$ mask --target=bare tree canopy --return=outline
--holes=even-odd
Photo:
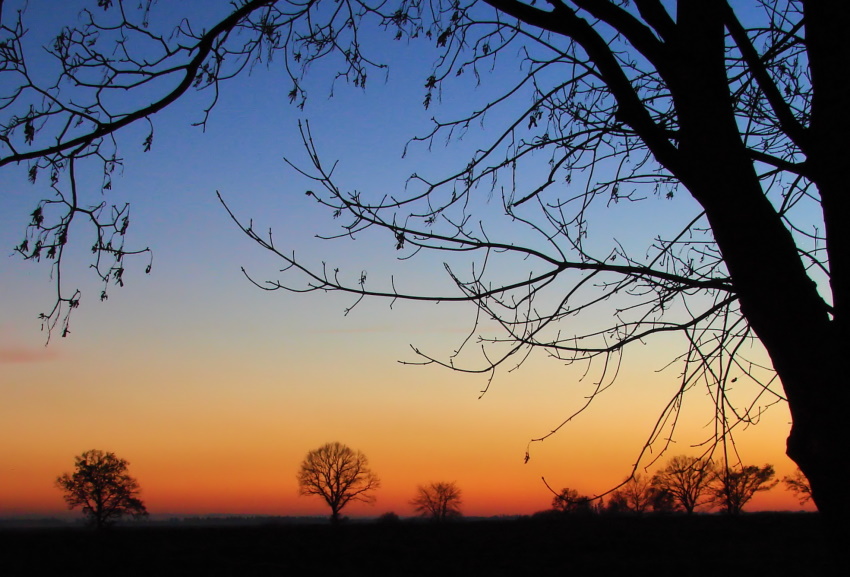
[[[89,450],[76,457],[74,473],[64,473],[56,479],[56,486],[64,492],[64,498],[70,509],[81,507],[83,512],[97,529],[104,529],[124,516],[147,516],[146,507],[139,498],[140,489],[138,481],[127,473],[129,463],[123,459],[119,459],[114,453],[97,450]]]
[[[552,501],[552,509],[567,514],[589,514],[595,511],[593,501],[590,496],[580,494],[577,490],[569,488],[563,488],[560,492],[556,494]]]
[[[792,475],[783,477],[782,481],[787,490],[791,491],[799,500],[801,506],[811,500],[811,488],[805,476],[799,468],[797,468]]]
[[[334,525],[340,521],[340,512],[350,501],[359,501],[371,504],[375,502],[374,490],[380,488],[380,480],[370,469],[365,455],[359,451],[355,451],[338,442],[329,443],[309,452],[301,464],[297,477],[300,495],[305,496],[315,495],[323,498],[332,511],[331,520]]]
[[[428,517],[437,522],[442,522],[461,517],[462,515],[460,507],[462,503],[461,491],[454,482],[433,482],[417,488],[416,496],[410,502],[416,513],[424,517]]]
[[[719,506],[722,511],[728,514],[737,515],[741,513],[745,504],[750,501],[756,493],[769,490],[776,486],[779,481],[774,479],[775,473],[773,466],[768,464],[761,467],[753,465],[734,467],[728,467],[717,472],[712,488],[714,503]]]
[[[417,349],[424,362],[487,375],[518,365],[538,347],[559,361],[590,363],[599,392],[611,385],[625,348],[663,334],[681,336],[682,347],[670,360],[682,367],[679,390],[666,407],[647,445],[668,440],[685,393],[701,386],[715,399],[715,441],[725,441],[737,424],[753,422],[767,405],[787,400],[794,421],[786,450],[808,477],[818,509],[838,520],[850,515],[844,489],[850,465],[838,456],[850,447],[845,411],[850,402],[842,354],[847,348],[850,252],[845,168],[850,127],[846,73],[850,46],[844,39],[850,4],[844,0],[715,1],[605,0],[550,0],[541,6],[516,0],[384,0],[211,2],[221,16],[182,20],[177,30],[154,30],[154,2],[90,1],[81,24],[67,26],[46,49],[61,71],[46,81],[34,73],[23,50],[24,17],[4,5],[1,42],[0,167],[26,162],[31,180],[49,178],[56,196],[38,201],[24,239],[15,249],[24,259],[51,259],[59,292],[54,307],[43,315],[46,327],[68,331],[68,312],[79,305],[79,293],[62,287],[60,269],[71,226],[90,225],[94,269],[105,284],[121,284],[126,258],[147,250],[124,245],[130,208],[109,205],[108,192],[121,161],[117,134],[134,123],[149,127],[143,149],[154,142],[155,114],[197,87],[211,96],[198,122],[204,124],[223,83],[274,57],[289,77],[291,103],[304,107],[303,72],[320,59],[336,67],[336,77],[362,88],[383,62],[364,51],[359,37],[372,27],[437,50],[433,73],[424,80],[424,107],[450,96],[457,78],[471,75],[493,94],[487,104],[457,118],[435,119],[432,130],[412,140],[429,145],[462,137],[486,121],[486,143],[440,176],[413,174],[403,189],[361,192],[338,182],[305,123],[301,126],[310,164],[297,168],[316,181],[308,194],[342,220],[341,238],[353,238],[366,229],[383,230],[405,260],[423,252],[444,253],[451,291],[425,295],[392,279],[379,286],[362,271],[350,276],[332,266],[304,262],[234,214],[247,236],[285,262],[281,278],[259,286],[299,291],[347,291],[359,297],[467,302],[502,329],[500,337],[480,334],[478,321],[459,350],[478,339],[480,357],[435,358]],[[682,203],[674,222],[645,219],[644,245],[594,237],[594,226],[613,205],[668,202]],[[97,202],[78,186],[80,169],[98,170]],[[750,380],[754,394],[744,401],[729,392]],[[760,367],[758,342],[769,359]]]
[[[656,473],[652,480],[653,486],[660,492],[670,496],[674,502],[674,505],[690,515],[699,507],[710,502],[711,484],[715,477],[716,468],[711,461],[682,455],[671,458],[663,469]]]
[[[645,475],[637,474],[626,480],[622,486],[611,493],[606,507],[607,511],[619,513],[627,512],[631,513],[642,514],[650,510],[655,503],[659,503],[658,496],[658,488],[652,484],[652,478]]]

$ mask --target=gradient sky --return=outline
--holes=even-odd
[[[661,371],[682,344],[674,339],[657,339],[627,351],[619,380],[592,408],[548,440],[531,446],[531,462],[522,463],[528,440],[545,434],[581,405],[594,386],[582,367],[569,367],[536,354],[519,371],[498,374],[487,394],[479,398],[487,378],[432,367],[405,366],[396,361],[415,361],[410,344],[443,358],[459,345],[475,316],[472,306],[366,301],[344,316],[353,299],[342,295],[271,293],[258,290],[239,271],[244,267],[259,280],[275,278],[281,266],[236,229],[214,196],[219,190],[241,218],[254,218],[259,231],[273,226],[277,245],[293,249],[307,262],[327,261],[355,274],[366,268],[375,279],[393,274],[405,285],[428,289],[448,286],[439,258],[426,256],[414,262],[396,263],[391,238],[367,236],[354,244],[316,241],[313,234],[334,231],[336,223],[303,194],[311,185],[288,168],[282,157],[304,162],[296,121],[309,117],[320,151],[339,162],[338,179],[359,190],[397,191],[412,172],[442,174],[464,160],[481,135],[474,133],[457,148],[414,149],[402,160],[401,151],[408,138],[427,130],[431,116],[446,117],[486,100],[487,90],[463,81],[427,112],[421,104],[434,53],[372,35],[368,40],[391,64],[388,79],[372,77],[367,92],[340,84],[329,99],[329,78],[319,66],[309,78],[310,99],[304,113],[289,104],[279,70],[261,68],[226,85],[205,132],[194,127],[204,97],[192,96],[157,116],[153,151],[140,153],[145,128],[131,128],[120,140],[126,168],[114,184],[115,198],[133,202],[129,242],[153,248],[155,266],[147,276],[143,259],[127,268],[125,288],[111,290],[108,302],[97,302],[100,288],[87,270],[86,236],[65,264],[69,285],[83,289],[83,302],[71,321],[72,335],[46,343],[36,316],[53,304],[49,265],[23,262],[11,254],[44,188],[27,183],[24,166],[0,171],[0,245],[6,249],[0,274],[0,515],[53,514],[65,510],[60,492],[52,485],[56,475],[71,470],[74,455],[93,448],[111,451],[128,460],[151,513],[326,514],[328,508],[314,498],[298,497],[294,474],[307,451],[336,440],[363,451],[383,483],[374,507],[351,505],[346,515],[408,514],[417,483],[457,481],[467,515],[526,514],[549,507],[551,496],[540,477],[556,488],[567,486],[588,494],[607,490],[628,474],[663,405],[678,387],[677,366]],[[678,221],[694,209],[681,194],[673,202],[654,198],[641,205],[617,206],[598,214],[594,230],[599,242],[657,234],[638,227],[649,219]],[[791,417],[781,404],[768,410],[761,424],[738,433],[738,450],[747,464],[773,463],[780,478],[795,468],[783,451]],[[692,446],[711,435],[710,406],[700,391],[690,397],[676,441],[663,457],[701,452]],[[30,0],[28,12],[32,41],[50,37],[74,11],[64,3]],[[755,498],[748,509],[800,509],[795,498],[780,487]],[[5,2],[4,17],[16,6]]]

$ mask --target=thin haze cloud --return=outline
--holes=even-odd
[[[461,334],[470,332],[469,329],[457,327],[423,327],[412,329],[389,325],[381,325],[381,326],[340,329],[307,329],[303,332],[311,334],[359,334],[382,333],[407,333],[428,334],[439,333],[437,334],[457,333]],[[479,327],[475,333],[497,332],[497,327],[486,328]]]
[[[43,348],[13,347],[0,347],[0,364],[27,363],[34,363],[47,362],[55,360],[59,357],[57,349]]]

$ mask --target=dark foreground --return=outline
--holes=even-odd
[[[809,514],[757,514],[734,519],[711,516],[697,517],[532,519],[458,522],[442,526],[404,521],[395,523],[352,523],[335,528],[325,525],[276,525],[249,527],[156,527],[118,528],[103,534],[77,529],[0,530],[0,574],[5,577],[40,575],[182,576],[385,575],[488,575],[634,575],[671,576],[792,575],[796,577],[831,574],[817,516]]]

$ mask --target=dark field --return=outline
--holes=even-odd
[[[0,530],[0,575],[5,577],[37,575],[181,575],[226,576],[285,575],[471,575],[634,575],[669,576],[791,575],[799,577],[829,574],[818,516],[807,514],[753,514],[735,520],[718,516],[626,518],[598,517],[550,520],[538,519],[467,521],[439,526],[421,522],[375,523],[350,523],[337,528],[326,525],[274,525],[247,527],[121,527],[100,535],[79,528]]]

